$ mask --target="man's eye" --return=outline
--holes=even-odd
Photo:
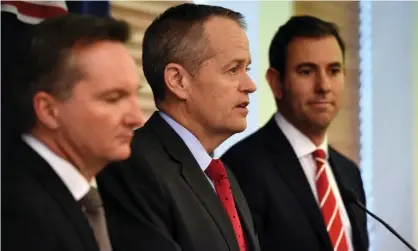
[[[313,71],[310,69],[303,69],[299,71],[299,74],[306,76],[309,76]]]
[[[330,69],[331,76],[332,74],[333,76],[336,75],[341,72],[341,69],[339,68],[334,68]]]
[[[121,97],[120,95],[114,95],[106,97],[105,96],[105,101],[109,103],[115,103],[119,101]]]
[[[230,72],[235,74],[236,73],[237,73],[239,69],[239,65],[238,65],[234,67],[229,70]]]

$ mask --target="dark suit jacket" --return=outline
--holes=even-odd
[[[99,250],[92,231],[80,207],[64,184],[47,162],[42,159],[38,154],[25,143],[20,140],[12,150],[12,155],[2,162],[2,250],[9,251],[45,250],[52,251],[92,251]]]
[[[274,250],[323,251],[332,250],[331,245],[322,216],[306,177],[296,155],[289,142],[276,123],[273,117],[263,128],[235,145],[223,155],[222,159],[234,173],[244,193],[251,209],[257,232],[258,232],[261,250],[266,251]],[[365,204],[365,197],[360,172],[354,163],[333,149],[329,147],[330,163],[339,188],[353,189],[361,201]],[[345,200],[345,205],[351,224],[355,251],[362,251],[367,250],[368,242],[365,213]]]
[[[224,209],[214,190],[191,153],[180,137],[161,117],[158,113],[154,114],[144,126],[136,131],[132,144],[132,155],[129,160],[115,164],[104,170],[98,177],[98,183],[109,219],[120,219],[122,215],[126,221],[111,225],[112,236],[132,244],[128,250],[157,250],[153,248],[144,249],[140,241],[142,237],[136,229],[145,224],[151,226],[154,230],[153,235],[148,237],[166,245],[165,249],[160,248],[159,250],[207,251],[240,251],[232,226]],[[238,213],[245,232],[249,250],[259,250],[248,205],[234,177],[230,173],[229,178]],[[130,225],[129,232],[125,229],[125,223]]]

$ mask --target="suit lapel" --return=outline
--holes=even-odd
[[[248,245],[248,250],[259,250],[259,245],[258,247],[256,237],[254,234],[254,227],[252,223],[252,217],[249,211],[248,205],[246,200],[240,189],[239,185],[231,171],[227,169],[230,183],[234,198],[235,204],[239,217],[242,226],[245,234]]]
[[[239,202],[238,204],[236,199],[235,201],[236,206],[236,210],[237,209],[241,224],[244,230],[245,235],[248,247],[248,250],[259,250],[259,247],[257,246],[256,245],[257,242],[256,237],[254,234],[251,234],[255,231],[252,229],[254,229],[248,220],[249,218],[247,213],[245,212]]]
[[[275,166],[282,176],[290,191],[297,200],[300,206],[307,216],[318,237],[330,251],[333,249],[320,211],[305,174],[295,153],[289,142],[278,126],[273,117],[264,128],[264,137],[266,141],[273,153],[273,161],[275,162]]]
[[[182,169],[184,178],[190,187],[206,209],[222,233],[228,244],[231,250],[238,250],[238,246],[233,228],[227,215],[221,204],[221,203],[214,190],[207,181],[202,172],[198,169],[199,167],[188,166],[185,162]]]
[[[61,208],[63,212],[70,220],[83,243],[85,244],[86,250],[98,250],[95,238],[86,218],[81,210],[81,208],[65,185],[49,165],[46,161],[45,161],[25,143],[22,142],[21,151],[22,155],[25,156],[24,165],[40,182]]]
[[[220,201],[194,157],[180,137],[161,117],[156,111],[149,120],[149,126],[160,139],[166,150],[172,157],[182,165],[182,174],[184,179],[200,201],[220,230],[229,246],[230,250],[239,250],[234,231],[227,215]]]

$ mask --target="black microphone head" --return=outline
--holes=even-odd
[[[342,197],[349,202],[358,204],[356,203],[359,201],[357,196],[355,192],[352,190],[348,189],[344,187],[341,187],[340,190]]]

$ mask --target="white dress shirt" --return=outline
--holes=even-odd
[[[96,186],[94,178],[90,184],[84,176],[70,163],[57,155],[53,152],[43,143],[36,138],[29,134],[22,135],[22,139],[36,152],[47,162],[56,173],[63,182],[73,196],[76,201],[78,201],[86,195],[89,191],[91,186]]]
[[[211,179],[206,175],[205,171],[208,167],[212,160],[212,158],[207,152],[199,141],[194,135],[181,125],[165,113],[159,110],[159,115],[168,123],[181,138],[188,148],[197,162],[206,177],[213,188],[215,187]]]
[[[329,159],[327,138],[326,137],[323,143],[318,147],[307,137],[289,122],[278,112],[275,115],[275,119],[277,124],[284,134],[290,143],[299,160],[313,193],[319,206],[316,185],[316,181],[315,177],[317,168],[312,153],[318,148],[323,149],[326,153],[327,157]],[[326,169],[327,175],[329,179],[329,183],[337,201],[348,243],[349,249],[351,251],[353,250],[351,226],[349,218],[344,205],[331,168],[327,159]]]

